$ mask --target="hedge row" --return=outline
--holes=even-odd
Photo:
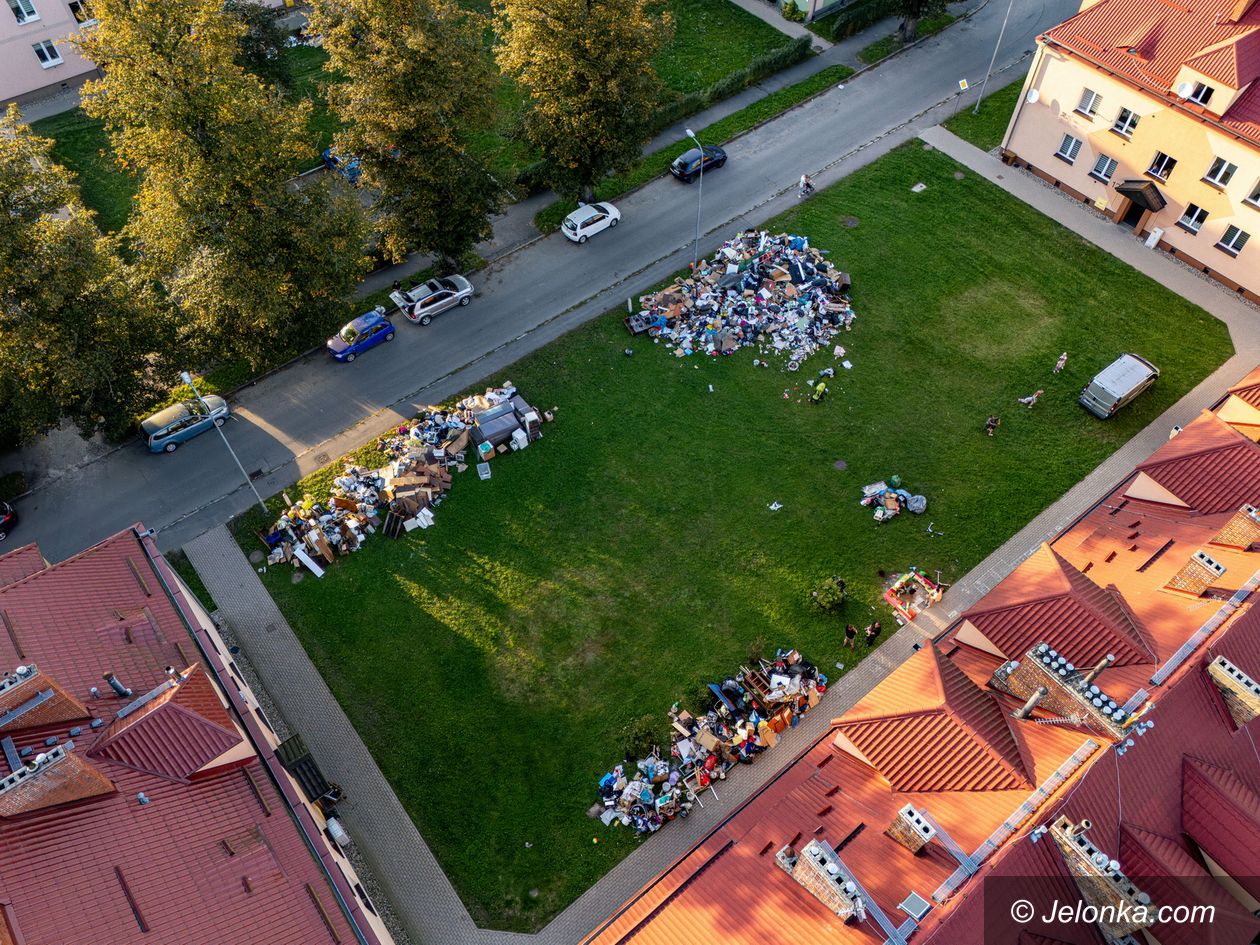
[[[826,16],[821,22],[826,25],[833,40],[840,41],[857,33],[888,17],[895,15],[890,0],[854,0],[837,12]]]

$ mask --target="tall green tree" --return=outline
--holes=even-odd
[[[323,47],[331,56],[325,68],[344,80],[328,84],[328,102],[345,127],[335,138],[338,152],[360,159],[361,184],[374,198],[373,219],[384,255],[395,263],[416,249],[434,255],[448,271],[480,241],[491,235],[490,216],[500,209],[501,188],[483,164],[469,152],[470,138],[493,123],[497,80],[484,40],[486,19],[444,0],[316,0],[310,15],[310,28],[324,37]]]
[[[595,183],[611,172],[624,170],[639,158],[641,148],[652,132],[651,120],[661,101],[661,84],[652,66],[653,59],[672,34],[672,21],[655,0],[495,0],[499,24],[498,62],[503,73],[512,76],[530,97],[524,127],[550,166],[551,183],[559,192],[593,200]]]
[[[68,172],[51,160],[52,142],[35,136],[12,105],[0,121],[0,442],[16,443],[42,433],[68,416],[86,432],[101,428],[118,433],[156,392],[168,331],[164,308],[122,260],[114,238],[103,237],[82,202]]]
[[[224,16],[221,0],[93,0],[99,26],[78,38],[85,54],[101,67],[105,77],[84,86],[84,111],[104,121],[119,160],[140,176],[137,209],[123,231],[146,275],[160,283],[178,308],[186,346],[201,358],[241,358],[257,368],[323,334],[343,313],[344,303],[365,267],[366,220],[357,200],[318,182],[299,187],[288,181],[297,162],[310,157],[309,103],[291,104],[237,62],[245,26],[239,17]]]
[[[918,24],[923,19],[944,12],[948,0],[894,0],[892,8],[893,13],[903,18],[898,28],[898,32],[903,43],[912,43],[918,38]]]
[[[223,11],[239,19],[245,25],[245,32],[240,36],[238,54],[236,60],[243,68],[270,84],[288,87],[292,81],[291,70],[283,53],[289,35],[279,22],[277,10],[267,6],[258,0],[224,0]]]

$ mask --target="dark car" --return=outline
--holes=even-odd
[[[701,148],[692,148],[678,157],[670,166],[670,171],[673,176],[684,183],[691,183],[701,174]],[[703,171],[708,172],[713,169],[722,167],[726,163],[727,155],[722,148],[715,146],[703,146]]]
[[[360,316],[347,324],[327,342],[327,349],[332,357],[339,362],[352,362],[362,353],[382,343],[392,341],[395,335],[393,324],[385,317],[383,308],[379,307]]]
[[[0,542],[4,541],[17,522],[17,514],[13,507],[7,502],[0,501]]]

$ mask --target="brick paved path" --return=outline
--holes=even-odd
[[[445,945],[569,945],[579,940],[658,873],[701,841],[718,823],[825,733],[831,719],[843,713],[930,637],[936,635],[1047,539],[1084,513],[1139,462],[1164,443],[1173,424],[1185,425],[1260,360],[1260,312],[1162,255],[1146,249],[1127,231],[1076,207],[1029,176],[1009,168],[939,127],[921,132],[923,139],[1084,237],[1206,309],[1228,325],[1237,354],[949,589],[942,604],[893,635],[829,690],[822,703],[782,740],[781,746],[752,766],[739,767],[717,788],[722,799],[696,811],[685,821],[672,823],[620,863],[535,936],[478,929],[367,750],[250,565],[224,527],[215,528],[184,547],[286,720],[300,730],[325,773],[348,789],[345,822],[415,941]]]

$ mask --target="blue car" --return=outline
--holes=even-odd
[[[352,185],[357,185],[361,174],[361,167],[359,158],[353,156],[348,159],[343,159],[330,148],[324,150],[321,155],[324,166],[328,171],[340,174]]]
[[[384,342],[393,341],[395,332],[394,327],[384,315],[384,309],[379,307],[348,323],[335,335],[327,341],[328,351],[335,360],[342,362],[353,362],[359,354]]]
[[[140,423],[140,434],[150,451],[155,453],[174,452],[180,444],[224,423],[230,412],[226,401],[217,395],[207,394],[202,399],[180,403],[164,409],[146,419]]]

